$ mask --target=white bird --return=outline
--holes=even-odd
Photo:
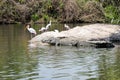
[[[38,31],[45,32],[47,30],[45,29],[47,28],[43,27]]]
[[[46,27],[42,27],[39,31],[44,32],[48,30],[51,25],[51,19],[49,23],[49,24],[46,25]]]
[[[32,39],[32,34],[36,35],[38,33],[34,30],[36,29],[31,28],[31,25],[29,24],[26,26],[27,30],[31,33],[31,37]]]
[[[68,25],[64,24],[65,29],[67,30],[71,29],[70,28]]]
[[[51,25],[51,19],[49,23],[49,24],[46,25],[46,30],[48,30]]]
[[[55,29],[54,32],[59,33],[59,30]]]

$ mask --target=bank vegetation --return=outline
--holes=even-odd
[[[21,23],[34,22],[38,23],[45,22],[49,21],[50,19],[55,22],[79,22],[81,23],[85,22],[94,23],[98,22],[103,23],[107,23],[120,24],[120,5],[120,0],[1,0],[0,3],[0,23]]]

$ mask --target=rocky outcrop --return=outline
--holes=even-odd
[[[44,45],[45,44],[54,45],[58,46],[59,45],[64,45],[79,46],[86,46],[101,47],[114,47],[114,43],[113,45],[112,41],[119,40],[120,40],[120,38],[118,34],[120,34],[120,26],[116,25],[102,24],[90,24],[92,25],[78,26],[72,29],[65,31],[57,32],[51,31],[43,33],[39,35],[38,35],[29,41],[32,43]]]

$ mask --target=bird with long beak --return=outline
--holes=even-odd
[[[51,19],[49,23],[50,24],[47,24],[45,28],[46,28],[47,31],[51,25]]]
[[[42,27],[39,31],[41,32],[45,32],[48,31],[48,30],[51,25],[51,19],[49,23],[49,24],[46,25],[46,27]]]
[[[31,33],[31,37],[32,39],[32,34],[35,36],[37,34],[36,30],[32,28],[30,24],[27,24],[26,29]]]

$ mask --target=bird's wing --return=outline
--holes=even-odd
[[[36,29],[31,28],[29,29],[31,33],[37,34],[35,30]]]
[[[43,31],[47,28],[43,27],[38,31]]]

